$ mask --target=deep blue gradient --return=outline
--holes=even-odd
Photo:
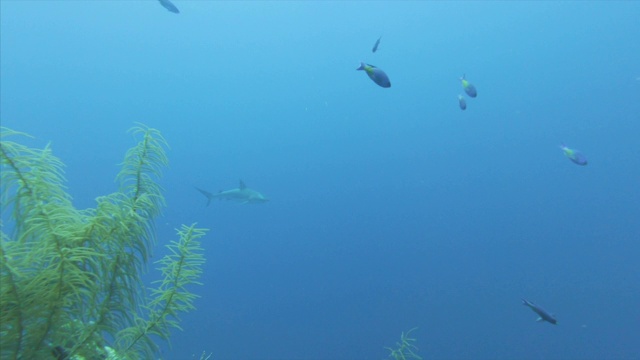
[[[402,332],[418,326],[414,334],[423,359],[640,359],[640,40],[640,2],[233,2],[172,0],[181,14],[170,13],[155,1],[1,1],[1,125],[36,136],[31,143],[41,147],[50,141],[56,154],[66,163],[69,188],[78,207],[94,206],[96,197],[116,190],[114,180],[124,153],[135,142],[126,132],[136,121],[161,130],[170,144],[170,165],[163,180],[168,206],[158,225],[159,245],[154,254],[158,259],[180,223],[196,223],[211,230],[203,242],[207,260],[201,286],[195,286],[197,311],[182,316],[184,332],[173,331],[172,346],[163,350],[164,359],[189,359],[205,350],[217,360],[270,359],[384,359]],[[207,203],[194,185],[212,192],[237,187],[239,179],[272,199],[266,204]],[[356,69],[362,60],[386,71],[394,87],[382,89]],[[535,322],[536,315],[521,303],[523,297],[556,314],[558,325]],[[479,90],[464,112],[458,108],[458,94],[464,94],[459,79],[463,74]],[[563,155],[560,144],[581,150],[590,159],[587,166],[576,166]],[[378,37],[383,37],[375,55],[370,50]]]

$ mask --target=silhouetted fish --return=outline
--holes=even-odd
[[[475,87],[475,86],[470,83],[465,79],[465,75],[463,75],[460,79],[464,90],[466,94],[472,98],[475,98],[477,95],[477,91]]]
[[[158,0],[162,6],[168,10],[169,11],[177,14],[180,13],[179,9],[169,0]]]
[[[391,86],[390,81],[388,77],[384,71],[372,65],[361,62],[361,65],[355,70],[364,70],[367,74],[375,83],[384,88],[388,88]]]
[[[372,49],[372,51],[374,54],[377,50],[380,43],[381,37],[382,36],[380,36],[375,43]]]
[[[569,148],[565,145],[563,143],[560,147],[564,154],[573,162],[578,165],[584,166],[587,165],[588,161],[585,155],[580,152],[579,150]]]
[[[523,305],[527,306],[528,307],[537,314],[540,316],[537,319],[538,322],[545,321],[555,325],[557,324],[557,321],[553,315],[553,314],[548,313],[547,311],[531,302],[526,300],[527,299],[522,299]]]
[[[465,110],[467,107],[466,102],[463,96],[458,94],[459,106],[461,110]]]

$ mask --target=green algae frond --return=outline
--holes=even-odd
[[[385,349],[390,350],[389,358],[396,360],[408,360],[412,359],[417,360],[423,359],[415,353],[418,349],[414,344],[416,339],[409,336],[412,331],[417,330],[414,328],[405,333],[401,333],[401,338],[400,342],[396,342],[396,349],[386,347]]]
[[[165,151],[167,144],[158,130],[139,125],[131,130],[140,142],[127,152],[118,175],[119,188],[117,192],[98,198],[96,208],[80,210],[74,207],[64,184],[63,163],[53,155],[51,148],[33,149],[11,140],[27,135],[5,128],[0,129],[0,200],[1,204],[0,273],[0,359],[106,358],[111,348],[123,359],[152,358],[159,350],[153,339],[168,340],[170,328],[179,328],[177,313],[194,309],[193,301],[196,296],[185,289],[187,285],[197,283],[204,260],[198,240],[206,230],[184,225],[178,231],[178,240],[169,245],[171,253],[158,262],[163,275],[158,288],[152,290],[149,298],[143,297],[144,289],[141,279],[156,241],[154,221],[165,204],[161,189],[157,182],[168,162]]]

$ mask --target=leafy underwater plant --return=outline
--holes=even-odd
[[[421,360],[422,358],[415,353],[418,349],[414,344],[417,339],[409,337],[410,333],[417,328],[413,328],[405,333],[401,333],[401,338],[400,342],[396,342],[396,349],[386,347],[385,349],[390,350],[389,358],[396,360],[411,360],[409,359]]]
[[[70,195],[65,191],[62,162],[52,154],[51,148],[35,149],[4,139],[24,134],[5,128],[0,129],[0,193],[2,229],[0,243],[0,359],[105,359],[150,359],[159,352],[154,337],[168,341],[170,328],[179,328],[177,313],[194,309],[193,302],[196,295],[186,290],[186,286],[197,282],[204,260],[199,240],[207,230],[185,225],[178,231],[179,239],[168,246],[171,253],[159,261],[163,279],[147,300],[141,278],[155,242],[154,220],[165,203],[157,181],[168,162],[165,152],[167,145],[159,131],[140,125],[130,130],[141,141],[126,153],[121,171],[117,176],[120,191],[96,199],[97,207],[78,211],[73,205]]]

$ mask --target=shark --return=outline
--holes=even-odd
[[[248,188],[241,179],[239,182],[239,188],[232,189],[228,190],[220,191],[216,194],[211,193],[204,190],[196,187],[197,190],[208,198],[207,205],[208,207],[212,199],[226,200],[230,200],[239,202],[242,204],[251,204],[264,203],[270,200],[259,192],[252,189]]]
[[[542,321],[546,321],[550,323],[555,325],[557,324],[557,320],[555,319],[554,315],[547,312],[547,311],[531,302],[524,299],[522,299],[523,305],[524,305],[532,309],[535,313],[539,315],[539,316],[536,321],[540,322]]]

